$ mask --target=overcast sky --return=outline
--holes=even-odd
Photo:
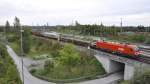
[[[80,23],[83,24],[100,24],[102,21],[104,25],[120,25],[120,18],[123,18],[123,25],[140,25],[150,26],[150,0],[0,0],[0,25],[4,25],[7,19],[12,25],[13,23],[14,17],[16,16],[20,19],[22,24],[27,25],[35,25],[39,24],[40,25],[45,24],[48,22],[49,25],[60,25],[65,24],[63,25],[70,24],[76,20]]]

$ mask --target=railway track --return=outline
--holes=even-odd
[[[140,49],[141,51],[148,52],[150,53],[150,49]]]
[[[78,45],[83,47],[87,47],[90,46],[90,48],[97,50],[104,51],[102,50],[101,50],[92,45],[91,47],[90,42],[87,42],[73,39],[65,38],[61,38],[60,41],[65,42],[74,43],[72,44]],[[145,63],[150,64],[150,56],[142,55],[137,58],[133,60],[135,60]],[[150,49],[142,48],[139,49],[145,52],[150,52]],[[36,36],[50,39],[54,39],[57,40],[57,39],[43,36],[39,35],[34,35]]]
[[[140,47],[140,50],[143,51],[142,55],[137,58],[138,61],[143,62],[149,64],[150,64],[150,48],[146,48]]]
[[[141,50],[146,52],[150,52],[150,48],[149,47],[147,48],[143,47],[139,47],[140,49]]]
[[[150,57],[144,56],[142,55],[136,58],[136,60],[137,60],[144,63],[150,64]]]

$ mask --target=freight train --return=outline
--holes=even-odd
[[[118,54],[132,57],[136,57],[140,55],[142,51],[140,51],[138,47],[135,45],[128,44],[124,43],[112,42],[106,41],[100,40],[102,41],[97,41],[93,43],[93,42],[81,40],[72,38],[73,37],[68,37],[61,35],[58,33],[53,33],[55,32],[49,33],[45,33],[33,32],[33,35],[45,37],[47,38],[58,39],[63,42],[69,42],[73,43],[77,45],[84,46],[84,47],[87,46],[85,47],[89,46],[94,49],[96,49],[108,52],[115,54]]]
[[[85,47],[90,45],[90,41],[81,40],[77,38],[76,39],[72,36],[68,36],[63,34],[58,33],[54,33],[48,32],[50,33],[36,32],[32,32],[33,35],[41,37],[49,38],[57,40],[64,42],[67,42],[72,43],[76,45],[84,46]]]

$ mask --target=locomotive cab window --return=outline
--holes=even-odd
[[[134,48],[135,51],[139,51],[139,48],[137,47]]]

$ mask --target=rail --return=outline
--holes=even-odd
[[[76,39],[64,37],[61,37],[59,41],[65,42],[72,43],[76,45],[78,45],[84,47],[89,47],[90,45],[90,48],[101,51],[106,52],[106,51],[101,50],[98,48],[97,48],[93,45],[91,45],[91,42],[87,41],[80,40],[78,39],[79,40]],[[141,56],[136,57],[138,58],[129,58],[127,59],[131,59],[141,62],[148,64],[150,64],[150,56],[141,55]],[[34,35],[36,36],[50,39],[59,40],[56,38],[47,37],[40,35],[42,34],[37,34],[39,35]],[[145,50],[150,51],[150,49],[140,48],[144,51],[147,51]],[[111,52],[110,54],[112,54]],[[125,57],[124,55],[123,57]],[[108,51],[108,53],[109,53],[109,52]]]

